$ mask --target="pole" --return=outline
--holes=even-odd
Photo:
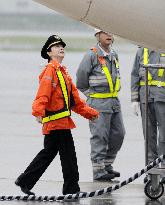
[[[145,70],[145,165],[149,164],[148,163],[148,66]]]

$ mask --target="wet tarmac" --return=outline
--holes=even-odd
[[[39,52],[4,52],[0,51],[0,116],[1,114],[0,123],[0,195],[22,195],[18,187],[14,186],[14,181],[18,176],[26,167],[37,153],[42,149],[43,139],[41,132],[41,127],[31,115],[31,105],[37,89],[38,83],[38,76],[45,61],[41,60]],[[144,167],[144,146],[140,116],[137,117],[132,114],[130,99],[130,76],[132,65],[137,47],[130,44],[120,49],[117,47],[119,53],[121,73],[122,89],[120,96],[126,133],[125,140],[114,164],[114,169],[121,171],[120,181],[125,180]],[[107,183],[93,183],[92,176],[92,169],[90,159],[90,146],[89,141],[90,135],[88,126],[88,122],[77,115],[73,114],[73,118],[76,122],[77,128],[72,131],[74,138],[78,161],[80,177],[80,186],[82,191],[92,191],[109,186]],[[143,177],[141,177],[134,182],[110,194],[106,194],[95,198],[82,199],[78,202],[65,202],[65,204],[100,205],[130,205],[134,204],[141,205],[150,205],[165,204],[165,200],[164,196],[158,201],[152,201],[148,200],[144,193]],[[62,182],[63,181],[59,157],[57,157],[43,175],[40,180],[32,190],[38,195],[61,195]],[[75,81],[75,73],[84,53],[67,53],[64,62]],[[0,204],[41,204],[49,202],[36,202],[2,201]],[[54,202],[56,205],[60,202]]]

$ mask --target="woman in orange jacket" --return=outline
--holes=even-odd
[[[35,99],[32,106],[32,114],[36,117],[37,121],[43,124],[43,134],[45,135],[44,142],[44,149],[41,150],[22,174],[19,176],[15,182],[16,185],[19,186],[24,193],[30,195],[34,195],[34,193],[30,191],[42,175],[53,160],[59,151],[64,181],[63,188],[63,194],[73,194],[79,192],[80,190],[78,182],[79,181],[79,177],[76,154],[73,140],[71,132],[71,129],[76,127],[70,116],[72,110],[77,113],[90,120],[93,120],[97,118],[99,113],[95,110],[87,105],[79,96],[77,89],[73,83],[71,78],[68,73],[66,68],[61,64],[64,57],[64,48],[66,45],[60,37],[55,35],[49,37],[41,51],[41,55],[44,59],[48,59],[48,64],[44,69],[39,77],[39,88]]]

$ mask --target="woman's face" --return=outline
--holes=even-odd
[[[48,52],[47,53],[51,59],[62,58],[63,59],[65,54],[63,45],[61,44],[57,44],[53,46],[52,46],[50,51]]]

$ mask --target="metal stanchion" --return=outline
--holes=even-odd
[[[145,140],[145,165],[149,164],[148,163],[148,67],[146,67],[145,72],[145,131],[144,135],[146,136],[144,136]]]
[[[149,142],[148,123],[148,112],[149,114],[148,99],[149,87],[147,86],[156,86],[161,87],[164,82],[153,80],[149,81],[148,77],[149,69],[165,69],[165,64],[150,64],[144,65],[143,63],[142,67],[145,68],[145,131],[144,135],[145,141],[145,165],[149,164],[148,163],[148,153],[149,147],[148,149]],[[146,184],[144,189],[145,193],[148,197],[153,198],[156,196],[158,198],[163,194],[164,190],[163,184],[161,183],[160,178],[161,174],[164,174],[164,170],[159,168],[152,168],[148,173],[150,177],[150,178]]]
[[[145,131],[144,136],[145,134],[144,138],[145,136],[145,165],[149,164],[148,163],[148,110],[149,112],[148,107],[148,90],[149,92],[148,85],[148,74],[149,68],[154,69],[165,69],[165,64],[145,64],[147,65],[142,64],[142,67],[145,68]]]

